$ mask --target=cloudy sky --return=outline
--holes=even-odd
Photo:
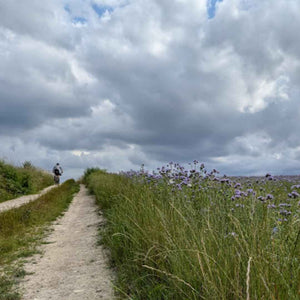
[[[79,177],[87,167],[98,167],[113,171],[136,169],[143,163],[150,169],[171,161],[186,163],[196,159],[228,175],[287,174],[300,174],[300,0],[58,0],[45,1],[35,0],[0,0],[0,158],[19,165],[28,160],[40,167],[50,170],[57,161],[65,168],[66,177]]]

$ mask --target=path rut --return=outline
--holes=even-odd
[[[100,246],[96,246],[97,240],[97,228],[103,221],[102,217],[97,213],[94,196],[88,195],[86,187],[81,185],[80,191],[74,198],[68,210],[65,214],[53,227],[53,231],[46,240],[47,244],[42,246],[43,256],[36,255],[31,262],[25,264],[25,271],[32,275],[26,275],[20,286],[21,293],[23,294],[23,300],[46,300],[50,299],[61,300],[85,300],[101,299],[110,300],[114,299],[112,285],[112,273],[108,266],[108,261],[104,249]]]

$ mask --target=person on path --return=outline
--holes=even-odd
[[[63,173],[63,170],[59,163],[57,163],[53,168],[52,173],[53,171],[54,177],[54,182],[58,184],[59,184],[60,178],[60,177]]]

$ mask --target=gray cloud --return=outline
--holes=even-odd
[[[172,160],[183,162],[199,159],[228,173],[255,174],[262,172],[264,168],[276,172],[294,173],[299,166],[299,124],[300,43],[296,37],[299,26],[300,4],[296,1],[256,1],[229,0],[218,3],[215,18],[208,19],[206,2],[193,0],[187,6],[185,2],[168,0],[160,1],[53,1],[46,3],[31,0],[24,3],[10,1],[0,2],[0,69],[6,70],[0,74],[0,141],[5,144],[0,154],[5,157],[9,153],[19,161],[22,147],[30,158],[32,150],[36,152],[34,159],[44,167],[49,159],[62,161],[77,174],[87,166],[100,165],[110,170],[136,168],[143,162],[150,167]],[[113,7],[101,15],[92,8],[94,4]]]

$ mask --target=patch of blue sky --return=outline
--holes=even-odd
[[[82,24],[82,25],[87,23],[87,19],[83,17],[77,17],[79,16],[73,18],[73,23],[76,24]]]
[[[216,6],[217,2],[221,2],[224,0],[207,0],[207,10],[208,18],[211,19],[215,17],[216,10]]]
[[[68,12],[69,13],[71,13],[71,10],[68,4],[64,6],[64,10]]]
[[[93,4],[92,6],[93,10],[97,13],[99,17],[101,17],[108,11],[110,14],[114,9],[114,8],[110,6],[100,5]]]

